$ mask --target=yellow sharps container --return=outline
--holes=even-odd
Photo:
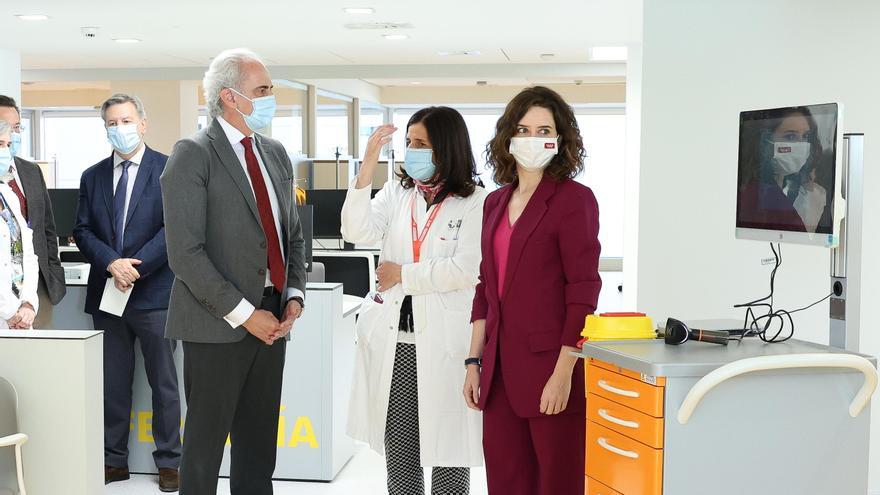
[[[597,315],[588,315],[585,320],[585,326],[581,334],[584,338],[583,341],[622,340],[631,339],[656,339],[656,333],[653,328],[651,319],[642,313],[628,312],[626,313],[604,313]]]

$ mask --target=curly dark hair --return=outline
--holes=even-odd
[[[474,192],[476,185],[476,165],[466,124],[460,113],[452,108],[441,106],[435,106],[422,109],[413,114],[407,124],[407,131],[414,124],[421,123],[425,128],[432,146],[432,154],[438,180],[444,181],[444,190],[449,194],[461,197],[468,197]],[[414,187],[414,182],[403,167],[397,174],[402,186],[408,189]]]
[[[572,109],[557,92],[542,86],[535,86],[524,89],[509,102],[497,123],[495,136],[487,145],[485,153],[488,166],[494,169],[494,181],[500,185],[512,184],[518,178],[515,158],[509,152],[510,142],[515,133],[521,119],[534,106],[545,108],[552,113],[560,140],[559,151],[546,168],[545,173],[557,180],[575,177],[583,171],[586,154],[576,118]]]

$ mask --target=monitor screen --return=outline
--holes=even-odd
[[[343,189],[313,189],[306,191],[306,204],[314,205],[313,220],[313,236],[317,239],[341,239],[341,212],[346,196],[347,190]],[[371,190],[371,197],[374,197],[378,190]]]
[[[736,222],[737,238],[791,242],[829,246],[836,246],[835,225],[835,196],[838,177],[839,109],[836,103],[747,111],[740,113]]]
[[[49,198],[51,203],[54,216],[56,233],[58,237],[66,238],[73,235],[73,231],[76,221],[76,212],[78,203],[79,189],[48,189]]]

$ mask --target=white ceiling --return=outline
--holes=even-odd
[[[430,2],[422,0],[253,0],[155,0],[140,2],[114,0],[9,0],[0,17],[0,31],[22,54],[22,69],[202,67],[221,49],[245,45],[260,54],[272,65],[512,64],[580,64],[589,62],[590,46],[619,46],[641,41],[641,0],[559,0],[555,1],[491,0],[450,0]],[[410,22],[414,28],[397,31],[410,35],[408,40],[392,41],[383,39],[384,30],[351,30],[344,27],[347,22]],[[343,7],[373,6],[375,14],[353,16],[343,12]],[[40,22],[22,22],[14,14],[48,14],[52,19]],[[439,56],[438,51],[477,50],[480,56]],[[82,26],[99,26],[98,37],[86,40],[79,31]],[[118,44],[111,39],[121,37],[142,39],[139,44]],[[555,53],[551,61],[541,61],[540,54]]]

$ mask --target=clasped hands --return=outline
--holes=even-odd
[[[271,312],[261,309],[256,309],[244,323],[243,325],[247,331],[268,345],[272,345],[278,339],[286,337],[290,332],[295,322],[302,314],[303,308],[297,300],[291,299],[287,304],[281,322]]]
[[[132,258],[119,258],[111,263],[108,267],[107,270],[114,279],[114,284],[119,291],[125,292],[132,288],[135,281],[139,279],[141,275],[135,267],[141,264],[143,261]]]
[[[9,329],[28,329],[32,327],[36,314],[32,305],[27,302],[22,302],[19,308],[13,316],[7,320],[7,325]]]

